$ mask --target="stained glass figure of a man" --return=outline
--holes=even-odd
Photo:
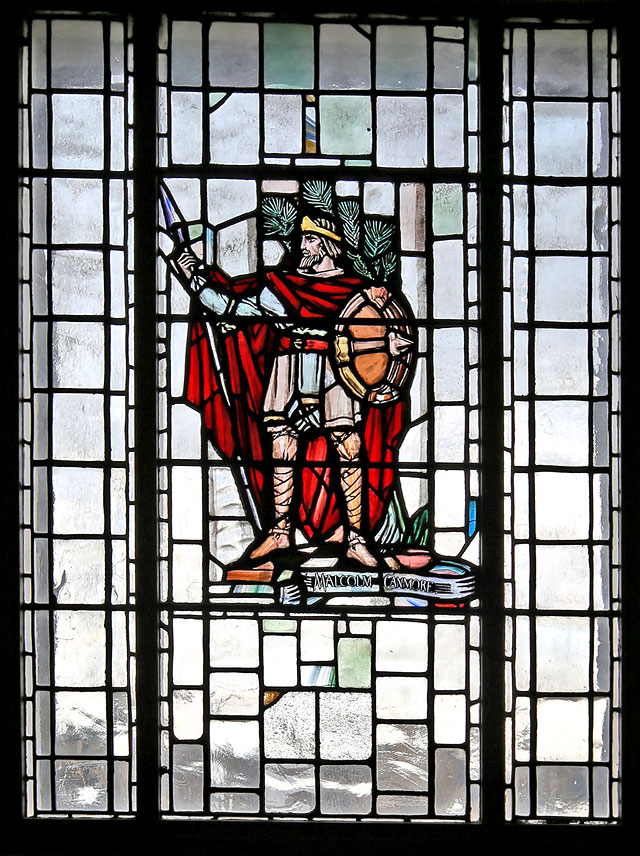
[[[187,386],[188,400],[202,409],[213,443],[231,458],[244,461],[248,489],[263,520],[269,488],[258,463],[273,456],[273,517],[249,550],[248,557],[253,563],[292,549],[292,527],[299,522],[310,538],[343,543],[345,559],[357,565],[376,567],[380,561],[369,535],[382,517],[393,476],[390,464],[403,429],[405,404],[397,400],[385,407],[373,407],[361,401],[334,371],[328,352],[335,347],[335,318],[354,295],[362,293],[371,306],[383,308],[391,296],[386,288],[344,271],[340,235],[334,221],[324,217],[304,215],[299,225],[299,254],[296,269],[230,279],[218,268],[204,266],[188,246],[177,249],[174,263],[184,286],[198,298],[199,307],[193,320]],[[399,352],[403,346],[392,339],[392,346]],[[296,471],[300,472],[300,486],[296,486]]]

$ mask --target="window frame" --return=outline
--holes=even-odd
[[[101,853],[148,851],[152,848],[187,847],[203,854],[212,844],[256,846],[345,843],[364,843],[373,834],[380,846],[442,842],[505,841],[577,841],[622,843],[621,835],[633,824],[636,784],[630,771],[625,779],[622,818],[616,825],[555,821],[531,824],[504,821],[504,624],[502,572],[483,574],[482,721],[482,819],[478,824],[375,822],[375,831],[366,823],[276,823],[265,821],[226,821],[209,828],[201,821],[161,820],[158,805],[158,705],[142,703],[158,696],[157,639],[156,462],[155,443],[138,441],[136,452],[136,552],[138,604],[155,604],[137,611],[138,800],[136,818],[113,820],[94,818],[24,819],[22,788],[14,787],[5,798],[2,853],[81,853],[89,847]],[[480,173],[482,301],[482,423],[483,567],[503,568],[502,319],[502,170],[501,145],[502,81],[502,34],[505,20],[523,17],[549,22],[558,19],[588,19],[619,28],[622,81],[630,92],[638,76],[632,56],[632,0],[528,0],[503,0],[499,2],[432,0],[424,14],[470,15],[478,21],[481,102]],[[155,386],[139,367],[155,370],[156,174],[143,165],[155,161],[155,24],[163,11],[141,12],[131,7],[134,27],[136,155],[134,178],[136,282],[136,437],[155,435]],[[8,781],[22,783],[21,617],[16,570],[19,566],[18,457],[18,354],[15,324],[19,309],[18,289],[10,287],[3,315],[2,364],[8,376],[10,406],[3,408],[0,430],[3,441],[6,488],[2,493],[2,524],[9,572],[3,575],[4,600],[9,606],[0,627],[2,681],[9,698],[0,711],[7,742]],[[630,305],[622,315],[622,432],[623,584],[627,606],[638,597],[640,586],[633,573],[634,534],[639,519],[633,487],[640,476],[639,457],[634,447],[638,410],[631,367],[640,358],[640,348]],[[638,662],[627,661],[640,643],[640,631],[629,606],[623,612],[622,769],[634,771],[640,737],[634,715]],[[623,305],[630,304],[633,198],[637,166],[631,162],[631,110],[625,111],[623,102],[621,134],[628,140],[621,181]],[[3,51],[5,101],[12,105],[6,128],[10,139],[18,141],[18,120],[12,104],[17,90],[20,18],[32,11],[30,3],[8,14],[11,50]],[[14,213],[18,205],[17,157],[5,187],[3,250],[12,274],[19,269]],[[104,4],[99,11],[129,11]],[[70,11],[68,3],[57,9],[47,6],[47,11]]]

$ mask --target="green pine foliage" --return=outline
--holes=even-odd
[[[364,223],[364,251],[367,256],[372,259],[378,258],[384,254],[390,246],[393,238],[394,230],[393,225],[384,221],[371,219],[366,219]]]
[[[355,251],[358,248],[360,239],[360,204],[355,200],[343,200],[337,203],[338,213],[342,222],[345,240]]]
[[[290,200],[283,197],[275,196],[270,196],[263,199],[262,206],[265,233],[269,235],[275,235],[286,238],[290,235],[295,225],[297,214],[297,210]]]
[[[397,263],[397,255],[394,253],[389,251],[381,258],[381,262],[383,274],[383,277],[385,281],[389,279],[395,271]]]
[[[347,250],[347,256],[352,261],[355,271],[361,275],[369,279],[374,279],[374,277],[360,254]]]
[[[333,205],[333,200],[331,188],[328,182],[319,180],[305,181],[302,187],[302,196],[305,201],[334,218]]]
[[[394,224],[385,220],[374,218],[363,218],[360,202],[354,199],[342,199],[337,202],[337,213],[342,225],[346,255],[352,262],[355,272],[368,280],[385,282],[391,279],[397,269],[397,254],[390,249],[396,232]],[[278,237],[287,248],[291,250],[291,237],[298,215],[298,208],[290,198],[282,196],[268,196],[261,201],[265,234]],[[335,221],[333,191],[330,183],[323,180],[310,180],[302,183],[302,197],[304,201]]]

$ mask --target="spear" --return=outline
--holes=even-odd
[[[167,232],[172,238],[177,247],[186,245],[188,241],[186,223],[177,205],[165,185],[159,184],[160,200]],[[226,405],[230,412],[233,413],[233,407],[226,380],[223,361],[220,356],[218,337],[215,330],[210,322],[206,320],[205,325],[212,354],[215,370],[218,377],[220,389]],[[258,510],[255,503],[250,487],[246,469],[239,455],[236,460],[239,471],[246,503],[258,528],[262,528]]]
[[[165,221],[167,231],[171,236],[177,245],[183,245],[187,243],[186,226],[184,219],[175,202],[170,195],[164,184],[160,184],[159,188],[161,205]]]

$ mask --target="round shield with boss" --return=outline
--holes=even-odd
[[[416,351],[416,334],[410,310],[397,296],[388,294],[385,289],[386,298],[382,306],[373,301],[365,291],[356,294],[343,309],[336,324],[335,353],[335,366],[339,378],[346,389],[358,398],[374,405],[384,405],[396,401],[411,378]]]

